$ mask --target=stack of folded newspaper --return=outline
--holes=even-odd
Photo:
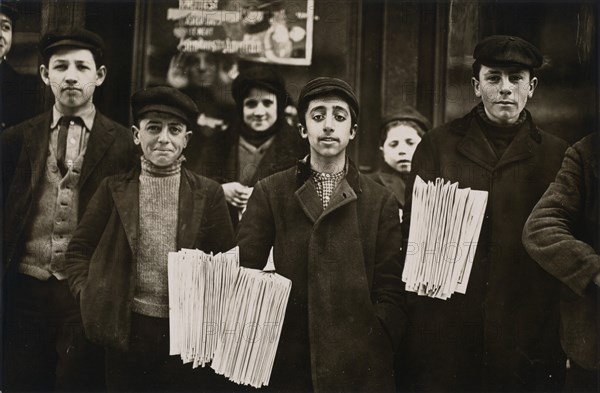
[[[291,288],[291,281],[277,274],[239,267],[239,253],[237,247],[228,252],[214,255],[197,250],[186,249],[169,254],[168,265],[170,320],[170,355],[180,355],[184,363],[193,362],[193,367],[204,366],[212,361],[212,369],[236,383],[260,387],[268,384],[272,369]]]
[[[411,222],[405,264],[402,279],[406,284],[406,291],[416,292],[420,295],[447,300],[454,292],[465,294],[469,278],[486,208],[488,193],[484,191],[458,188],[458,183],[445,182],[439,178],[434,182],[425,182],[417,175],[412,195]]]

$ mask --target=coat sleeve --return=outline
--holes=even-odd
[[[213,194],[205,216],[206,220],[205,227],[209,229],[204,242],[199,243],[204,245],[205,251],[214,253],[225,252],[233,248],[235,244],[234,239],[234,233],[229,212],[222,187],[215,183]]]
[[[600,271],[600,257],[590,245],[576,238],[574,234],[581,223],[579,218],[583,212],[585,199],[591,197],[585,195],[584,172],[582,156],[573,148],[568,148],[561,167],[554,182],[549,187],[534,208],[524,227],[522,240],[525,247],[530,256],[540,264],[544,269],[564,283],[576,293],[582,296],[595,277]]]
[[[273,213],[266,194],[264,185],[264,181],[259,181],[255,186],[247,205],[247,209],[243,216],[238,229],[237,239],[237,243],[240,248],[240,265],[248,268],[261,269],[265,267],[271,247],[273,247],[275,238],[275,227]]]
[[[383,205],[380,214],[376,248],[377,252],[375,261],[372,290],[372,296],[375,312],[389,336],[394,348],[398,346],[406,324],[406,306],[404,286],[402,279],[402,267],[400,248],[402,237],[398,213],[399,205],[397,199],[390,193]]]
[[[79,223],[67,248],[65,267],[68,282],[72,293],[78,302],[81,290],[85,287],[88,277],[90,261],[101,238],[104,232],[112,210],[114,206],[107,179],[107,178],[102,181],[87,207],[83,216]]]

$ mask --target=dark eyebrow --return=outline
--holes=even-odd
[[[344,107],[338,106],[334,106],[335,107],[332,109],[336,110],[340,110],[346,113],[348,113],[348,112]]]
[[[313,108],[312,107],[311,112],[313,112],[318,110],[323,111],[321,110],[326,110],[325,106],[318,106]]]

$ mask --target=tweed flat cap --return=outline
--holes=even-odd
[[[177,117],[181,119],[190,127],[194,126],[197,121],[198,112],[198,107],[190,97],[176,89],[169,86],[158,86],[137,91],[132,95],[131,100],[132,113],[136,124],[141,119],[144,114],[151,112],[157,112],[169,114]]]
[[[338,78],[326,77],[319,77],[308,82],[301,90],[298,100],[298,115],[301,122],[304,122],[305,115],[309,102],[316,97],[328,95],[332,95],[341,96],[347,103],[357,117],[359,113],[359,105],[358,100],[351,86],[346,82]],[[353,119],[355,122],[357,119]]]
[[[502,35],[493,35],[485,38],[476,45],[473,56],[475,60],[484,65],[518,65],[530,68],[537,68],[541,66],[543,62],[543,57],[539,50],[533,45],[527,41],[519,37]]]
[[[409,120],[414,122],[418,124],[421,128],[423,132],[428,131],[432,126],[430,121],[413,107],[407,105],[401,107],[397,110],[389,114],[383,118],[382,125],[382,130],[391,122],[396,121]]]
[[[0,13],[2,13],[6,15],[13,23],[19,17],[19,13],[17,9],[11,2],[7,2],[3,1],[4,2],[0,2]]]
[[[95,33],[80,27],[70,27],[68,28],[61,28],[49,32],[44,35],[40,41],[39,46],[40,53],[44,55],[48,50],[59,47],[72,47],[88,49],[96,53],[102,54],[104,50],[104,43],[101,37]]]

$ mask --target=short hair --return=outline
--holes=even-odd
[[[475,61],[472,65],[472,71],[473,77],[477,80],[479,80],[479,73],[481,69],[482,63],[478,62],[480,61]],[[531,79],[535,76],[534,73],[534,69],[530,67],[515,65],[512,66],[519,67],[521,68],[519,69],[524,69],[528,71],[529,71],[530,79]],[[497,65],[500,67],[505,67],[510,66],[512,65]]]
[[[421,138],[425,135],[426,131],[423,127],[416,122],[412,120],[394,120],[387,123],[381,128],[379,140],[379,146],[383,146],[387,137],[389,130],[397,126],[404,125],[412,128],[416,130],[418,134]]]
[[[309,106],[311,101],[328,97],[335,97],[340,99],[347,103],[350,111],[352,125],[358,124],[358,117],[356,112],[351,104],[349,99],[343,94],[339,93],[335,91],[329,91],[325,92],[311,96],[306,102],[299,105],[298,110],[298,114],[300,115],[298,119],[301,124],[306,128],[306,121],[305,117],[307,113],[308,106]]]
[[[49,49],[42,54],[42,64],[48,67],[50,58],[59,50],[63,49],[67,49],[78,50],[76,49],[89,50],[92,54],[96,68],[98,68],[105,64],[104,63],[103,54],[101,50],[95,50],[88,48],[82,48],[75,46],[60,46],[53,48]]]

